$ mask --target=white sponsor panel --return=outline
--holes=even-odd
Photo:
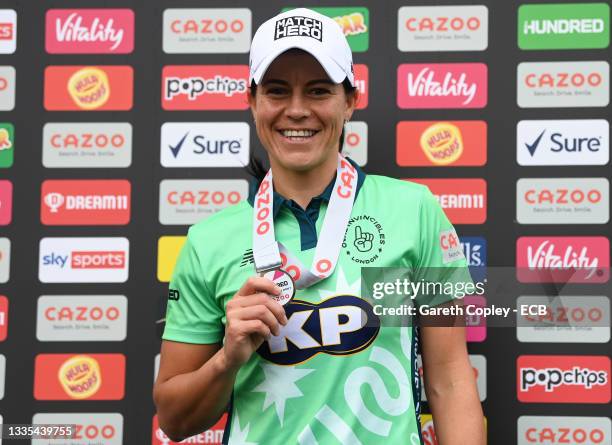
[[[250,126],[244,122],[216,122],[212,123],[182,122],[180,123],[164,123],[161,128],[161,166],[168,167],[242,167],[247,166],[249,159],[249,144]]]
[[[487,375],[486,357],[482,355],[469,354],[469,359],[474,370],[476,379],[478,393],[480,401],[484,401],[487,396]],[[421,401],[427,401],[423,379],[423,375],[421,374]],[[420,354],[417,357],[417,365],[420,371],[422,369],[422,358]]]
[[[368,127],[366,122],[358,121],[354,122],[348,122],[345,126],[345,137],[342,151],[343,155],[347,156],[354,160],[361,168],[367,164],[368,154]]]
[[[555,297],[543,296],[520,296],[517,300],[517,339],[522,342],[569,343],[607,343],[610,339],[610,302],[607,296],[559,296]],[[521,314],[521,306],[528,305],[544,305],[548,308],[545,315]]]
[[[17,14],[15,10],[9,9],[0,9],[0,54],[12,54],[16,51],[17,33]]]
[[[604,417],[556,416],[520,416],[517,421],[518,445],[536,445],[540,444],[555,445],[559,444],[602,445],[612,443],[611,430],[611,419]]]
[[[0,111],[10,111],[14,109],[15,105],[15,94],[16,72],[14,67],[10,66],[0,66]]]
[[[155,356],[154,363],[154,382],[156,381],[159,373],[160,361],[160,355],[159,353]]]
[[[32,439],[32,445],[47,445],[51,444],[64,445],[123,445],[123,416],[119,413],[80,412],[76,413],[35,413],[32,419],[32,424],[76,425],[76,433],[73,439],[52,440],[46,439]]]
[[[606,107],[609,103],[609,63],[602,61],[587,61],[573,62],[565,61],[563,62],[524,62],[519,64],[517,68],[517,102],[520,108],[590,107]]]
[[[5,387],[6,365],[6,357],[2,354],[0,354],[0,399],[1,401],[4,397]]]
[[[117,237],[110,237],[84,238],[70,237],[68,238],[44,238],[40,240],[39,257],[39,280],[44,283],[83,283],[124,282],[128,280],[129,260],[129,242],[127,238]]]
[[[608,121],[603,119],[581,119],[571,120],[524,120],[519,122],[517,126],[517,163],[524,166],[567,165],[606,165],[609,161],[609,135],[610,131]]]
[[[486,49],[488,45],[488,9],[485,5],[454,6],[402,6],[398,12],[398,47],[400,51],[409,52],[440,51],[481,51]]]
[[[524,178],[518,180],[516,184],[516,213],[517,221],[522,224],[606,224],[609,220],[609,181],[605,178]]]
[[[250,50],[251,38],[251,10],[247,8],[204,8],[194,9],[183,8],[179,9],[165,9],[163,15],[163,49],[165,53],[246,53]]]
[[[231,205],[237,204],[248,197],[248,184],[246,180],[240,179],[236,180],[162,180],[160,184],[159,223],[166,225],[191,225]]]
[[[127,298],[122,295],[61,295],[51,296],[44,295],[39,297],[37,309],[37,328],[36,333],[38,341],[122,341],[126,339],[127,325]]]
[[[10,265],[11,243],[8,238],[0,238],[0,283],[5,283],[9,281],[10,275]]]
[[[130,123],[122,122],[105,123],[99,122],[73,123],[46,123],[43,128],[43,154],[42,161],[44,166],[48,168],[90,168],[127,167],[131,166],[132,150],[132,127]]]

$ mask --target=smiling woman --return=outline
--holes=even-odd
[[[355,163],[340,154],[344,124],[351,118],[358,100],[351,51],[340,27],[330,18],[303,8],[282,13],[261,25],[253,37],[250,55],[249,102],[259,139],[267,153],[271,168],[266,173],[261,167],[248,200],[225,209],[190,228],[171,281],[159,372],[154,391],[160,426],[172,440],[178,441],[212,426],[226,409],[229,413],[223,443],[307,444],[423,444],[419,424],[420,392],[417,362],[418,330],[413,327],[383,327],[371,304],[360,296],[361,266],[424,268],[453,267],[467,274],[461,281],[470,281],[465,260],[459,248],[444,253],[440,238],[457,235],[432,194],[422,185],[366,174]],[[468,360],[463,328],[424,328],[423,359],[429,400],[441,444],[456,443],[484,444],[483,420],[473,372]],[[424,301],[433,306],[453,300],[446,300]]]

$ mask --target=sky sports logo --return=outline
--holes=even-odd
[[[75,433],[73,437],[79,444],[86,445],[104,444],[105,445],[121,445],[123,442],[123,416],[119,413],[69,412],[71,413],[35,413],[32,419],[32,424],[74,425]],[[49,445],[49,439],[32,439],[32,445]],[[72,441],[68,443],[76,443]]]
[[[396,129],[397,138],[396,159],[399,166],[443,166],[447,167],[460,166],[481,166],[486,164],[487,158],[487,123],[483,121],[404,121],[398,123]]]
[[[246,96],[248,84],[248,65],[183,65],[181,66],[165,66],[162,71],[162,109],[167,110],[244,110],[248,108],[248,102]]]
[[[561,49],[599,49],[608,47],[610,38],[610,6],[605,3],[573,3],[569,4],[549,4],[520,5],[518,11],[518,46],[524,50]]]
[[[608,237],[593,236],[556,237],[519,237],[516,242],[517,280],[522,283],[547,282],[590,283],[606,283],[609,279],[610,255],[610,246]]]
[[[89,168],[130,167],[132,158],[132,127],[130,123],[122,122],[103,123],[99,122],[71,122],[69,123],[46,123],[43,128],[43,165],[48,168]]]
[[[487,103],[487,65],[480,63],[433,63],[429,64],[402,64],[397,67],[397,105],[403,109],[442,108],[484,108]]]
[[[134,48],[134,12],[130,9],[49,9],[46,14],[46,35],[45,44],[47,52],[51,54],[124,54],[131,53]]]
[[[14,67],[10,66],[0,66],[0,111],[10,111],[14,109],[15,105],[16,72]]]
[[[568,296],[564,295],[555,297],[543,296],[520,296],[517,300],[517,339],[521,342],[567,343],[607,343],[610,339],[610,299],[606,296]],[[521,305],[544,305],[547,309],[545,314],[541,315],[521,314],[520,309]]]
[[[406,52],[443,51],[484,51],[488,45],[488,8],[483,5],[471,5],[469,6],[404,6],[399,8],[398,15],[398,50]]]
[[[247,53],[250,47],[251,39],[252,16],[250,8],[199,8],[195,9],[185,8],[175,9],[164,9],[163,18],[163,52],[168,53]]]
[[[39,341],[124,341],[127,333],[127,298],[121,295],[44,295],[38,298],[37,311],[36,336]]]
[[[250,127],[246,122],[217,122],[213,123],[191,122],[182,122],[178,123],[164,123],[161,128],[161,145],[160,162],[163,167],[243,167],[248,164],[249,157]]]
[[[41,222],[45,225],[127,225],[130,220],[131,198],[131,183],[126,180],[47,180],[42,183],[41,190]]]
[[[456,224],[481,224],[486,221],[487,213],[487,192],[486,181],[483,179],[429,179],[413,178],[408,181],[419,183],[427,186],[434,195],[451,223]]]
[[[607,178],[524,178],[518,180],[516,184],[516,217],[518,222],[522,224],[606,224],[609,220],[609,182]]]
[[[610,358],[606,356],[534,355],[524,355],[517,358],[517,392],[518,400],[525,403],[600,403],[605,404],[610,402]]]
[[[12,54],[16,51],[17,33],[17,14],[15,10],[9,9],[0,9],[0,54]]]
[[[133,105],[133,70],[131,66],[109,65],[99,66],[47,66],[44,73],[44,108],[48,111],[101,111],[105,110],[118,111],[126,111],[131,109]]]
[[[160,181],[159,221],[163,225],[190,225],[206,218],[231,205],[235,205],[247,198],[248,194],[248,184],[246,180],[239,179],[235,180],[168,180]]]
[[[594,445],[601,445],[612,443],[612,422],[608,417],[564,416],[519,416],[517,423],[517,430],[518,436],[517,445],[544,445],[567,444]]]
[[[129,260],[129,242],[127,238],[100,237],[96,238],[72,238],[44,238],[40,240],[39,265],[39,280],[44,283],[87,283],[124,282],[128,280]]]
[[[518,123],[516,133],[517,147],[517,163],[524,166],[539,165],[606,165],[609,161],[609,124],[607,120],[601,119],[583,119],[571,120],[523,120]]]
[[[609,63],[604,61],[584,61],[576,62],[565,61],[561,62],[522,62],[517,67],[517,104],[522,108],[588,107],[606,107],[609,103]]]

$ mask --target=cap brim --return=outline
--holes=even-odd
[[[255,84],[259,84],[267,70],[274,60],[283,53],[291,49],[300,49],[312,55],[319,63],[333,82],[337,84],[342,83],[347,76],[345,72],[341,69],[335,61],[325,53],[307,45],[301,44],[289,44],[280,47],[266,57],[255,70],[253,74],[252,80],[254,80]]]

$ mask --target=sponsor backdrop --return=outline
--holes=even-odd
[[[247,197],[248,179],[242,168],[252,154],[263,156],[246,102],[248,50],[254,28],[288,5],[279,1],[90,1],[85,10],[81,1],[3,1],[0,10],[0,416],[7,423],[75,423],[80,444],[171,444],[158,427],[151,396],[167,298],[179,298],[166,288],[189,225]],[[609,415],[610,387],[609,195],[610,2],[525,1],[362,1],[357,3],[330,1],[303,1],[337,20],[354,51],[356,78],[362,99],[347,132],[345,151],[369,172],[417,181],[430,187],[456,228],[471,266],[516,266],[525,292],[507,305],[532,302],[549,304],[547,315],[528,316],[520,328],[489,328],[480,320],[468,320],[469,352],[484,409],[490,444],[612,444]],[[543,298],[542,280],[565,283],[567,275],[537,271],[558,267],[598,267],[570,277],[575,293],[559,304]],[[219,443],[225,417],[211,430],[193,439],[193,443]],[[578,327],[557,331],[536,327],[541,320],[572,320]],[[423,416],[423,437],[426,444],[436,444],[431,417]]]

